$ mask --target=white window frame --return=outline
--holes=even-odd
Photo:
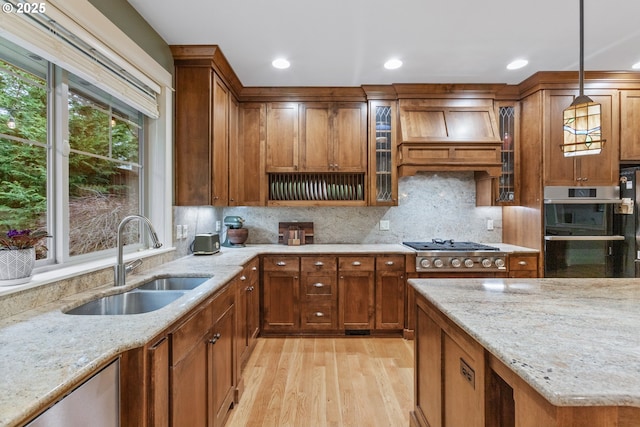
[[[125,70],[138,78],[156,91],[157,118],[146,117],[142,152],[145,156],[143,166],[145,189],[141,207],[153,224],[165,251],[174,249],[172,228],[173,178],[172,128],[173,100],[172,75],[86,0],[48,0],[46,4],[46,15],[53,15],[64,28],[73,30],[74,34],[121,66]],[[46,33],[15,14],[3,13],[0,17],[0,36],[5,38],[82,77],[95,84],[96,80],[90,75],[86,76],[84,70],[91,69],[87,64],[87,59],[80,56],[56,57],[48,44]],[[82,264],[76,264],[64,271],[44,272],[48,267],[36,270],[36,274],[29,287],[100,268],[115,263],[115,254],[104,259],[89,261]],[[56,134],[54,140],[63,141],[53,149],[65,151],[68,147],[68,135]],[[68,238],[57,240],[56,254],[66,253],[64,245],[68,245]],[[63,220],[63,212],[59,209],[51,214],[55,221]],[[159,250],[150,250],[146,253],[135,253],[136,257],[159,254]],[[135,107],[141,109],[134,99],[121,99]],[[61,126],[53,125],[51,132],[60,132]],[[52,121],[65,120],[58,114]],[[100,89],[111,91],[103,85],[96,84]],[[53,169],[59,169],[61,164],[55,164]],[[58,170],[55,174],[66,173]],[[62,203],[69,205],[67,200]]]

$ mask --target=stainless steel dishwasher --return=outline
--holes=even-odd
[[[119,415],[120,405],[119,366],[119,359],[117,359],[67,395],[28,424],[27,427],[119,427],[120,423]]]

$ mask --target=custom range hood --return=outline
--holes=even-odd
[[[398,170],[400,176],[409,176],[421,171],[468,171],[485,172],[491,177],[500,177],[502,165],[501,158],[502,138],[499,131],[493,98],[421,98],[419,99],[399,99],[400,136],[399,141]]]

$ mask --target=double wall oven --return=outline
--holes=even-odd
[[[545,277],[614,277],[614,258],[616,243],[624,239],[625,236],[614,234],[614,215],[615,207],[620,204],[619,187],[566,187],[554,186],[544,188],[544,255]]]

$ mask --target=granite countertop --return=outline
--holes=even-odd
[[[271,253],[298,254],[329,253],[411,253],[410,248],[397,244],[316,244],[299,246],[271,245],[253,245],[242,248],[222,248],[221,253],[209,256],[188,256],[162,265],[144,274],[130,274],[124,288],[114,288],[111,282],[65,298],[50,300],[34,291],[35,297],[44,299],[36,308],[0,320],[0,370],[2,377],[0,388],[0,426],[14,426],[44,409],[55,398],[75,387],[91,374],[125,351],[144,345],[222,287],[241,271],[241,267],[257,255]],[[100,296],[128,290],[150,279],[164,275],[213,276],[207,282],[159,310],[142,314],[119,316],[86,316],[66,315],[63,311]]]
[[[599,406],[604,405],[640,407],[640,290],[640,281],[629,279],[411,279],[410,284],[491,353],[535,389],[551,403],[557,406]]]

